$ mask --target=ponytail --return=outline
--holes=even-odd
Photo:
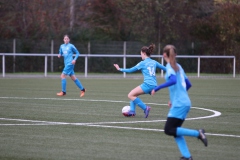
[[[175,71],[176,73],[179,69],[179,68],[176,61],[176,48],[172,45],[167,45],[166,47],[165,45],[163,52],[166,53],[168,58],[169,58],[169,62],[171,66]]]
[[[155,48],[155,44],[151,44],[148,48],[147,46],[142,47],[141,51],[145,53],[146,53],[146,54],[149,58],[152,53],[153,53]]]
[[[175,70],[176,73],[179,69],[177,65],[176,58],[175,59],[176,54],[177,53],[175,53],[173,48],[170,48],[169,53],[170,51],[169,55],[169,59],[171,67]]]

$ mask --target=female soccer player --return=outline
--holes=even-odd
[[[76,78],[74,71],[74,67],[77,59],[79,55],[79,52],[73,44],[69,43],[70,41],[70,39],[68,35],[64,35],[64,39],[63,40],[64,42],[65,43],[60,46],[58,57],[59,59],[62,55],[64,58],[64,68],[62,72],[61,77],[62,91],[58,93],[57,92],[57,96],[62,96],[66,95],[66,83],[67,85],[66,77],[67,75],[71,77],[71,78],[75,83],[80,90],[80,97],[83,97],[85,93],[86,90],[85,89],[82,85],[80,81]],[[73,56],[74,52],[76,54],[74,58],[73,60]]]
[[[175,140],[182,155],[181,160],[192,160],[192,158],[185,140],[184,136],[189,136],[198,138],[203,142],[206,147],[207,145],[207,139],[205,135],[205,129],[195,130],[189,129],[181,127],[189,111],[191,106],[191,102],[187,92],[191,85],[191,84],[180,64],[176,63],[176,48],[172,45],[168,45],[164,47],[163,54],[164,59],[167,63],[166,68],[166,72],[165,76],[166,82],[158,86],[152,90],[151,94],[153,95],[159,90],[163,88],[168,87],[170,96],[169,106],[170,108],[164,130],[166,134],[170,136],[174,136]]]
[[[126,116],[136,116],[135,107],[137,105],[144,111],[145,117],[146,118],[148,117],[151,107],[147,106],[142,101],[138,96],[144,94],[150,94],[153,89],[157,86],[156,71],[156,67],[165,71],[167,69],[157,61],[151,59],[150,56],[153,52],[155,48],[155,44],[151,44],[149,47],[145,46],[144,45],[141,49],[141,53],[142,61],[140,62],[135,66],[129,69],[124,69],[120,68],[118,64],[114,64],[115,68],[120,71],[122,72],[126,72],[130,73],[135,72],[139,70],[141,70],[142,73],[144,77],[144,81],[143,83],[132,90],[129,92],[128,97],[130,100],[130,110],[129,112],[124,115]]]

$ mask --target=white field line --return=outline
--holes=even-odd
[[[96,102],[104,102],[119,103],[124,103],[129,104],[129,101],[120,101],[106,100],[102,100],[86,99],[71,99],[63,98],[65,99],[61,98],[34,98],[18,97],[0,97],[0,99],[18,99],[22,100],[20,99],[27,100],[55,100],[70,101],[81,101]],[[147,103],[145,104],[161,105],[166,105],[168,104],[163,104],[151,103]]]
[[[143,121],[131,121],[115,122],[104,122],[88,123],[77,123],[61,122],[54,122],[48,121],[32,120],[20,119],[4,118],[0,118],[0,120],[13,121],[25,122],[38,123],[43,123],[59,125],[68,125],[66,124],[71,125],[92,125],[109,124],[121,124],[138,123],[146,123],[159,122],[163,122],[167,120],[157,120],[145,121],[147,120]],[[221,115],[221,113],[220,112],[208,109],[201,108],[197,107],[191,107],[193,108],[201,110],[204,110],[209,111],[214,113],[213,115],[202,117],[188,118],[185,120],[192,120],[208,118],[216,117]]]
[[[69,123],[70,125],[85,126],[94,127],[105,128],[118,129],[135,130],[145,131],[149,131],[164,132],[164,130],[160,129],[143,128],[128,127],[118,126],[99,125],[90,124],[78,123]],[[49,122],[51,123],[42,123],[38,124],[40,123],[30,124],[0,124],[0,126],[26,126],[35,125],[33,126],[42,125],[54,125],[56,124]],[[236,138],[240,138],[240,135],[235,135],[219,134],[209,133],[205,133],[206,135],[213,136],[230,137]],[[58,123],[58,125],[61,124],[66,124],[64,123]]]
[[[112,128],[123,129],[136,130],[151,131],[164,132],[164,130],[160,129],[155,129],[145,128],[141,128],[127,127],[115,126],[99,125],[86,125],[89,126],[99,127],[106,128]],[[207,135],[214,136],[218,136],[231,137],[240,138],[240,135],[231,135],[221,134],[205,133]]]
[[[152,131],[162,132],[165,130],[160,129],[140,128],[129,127],[117,126],[110,126],[105,124],[122,124],[139,123],[143,123],[162,122],[167,120],[161,120],[141,121],[133,121],[113,122],[106,122],[86,123],[78,123],[58,122],[45,121],[33,120],[18,119],[6,118],[0,118],[0,120],[11,121],[25,122],[29,122],[29,125],[28,123],[20,124],[0,124],[0,126],[17,126],[42,125],[68,125],[87,126],[98,127],[105,128],[109,128],[124,129],[133,130]],[[30,99],[35,100],[33,99],[42,100],[65,100],[88,101],[105,102],[120,103],[128,103],[130,102],[122,101],[102,100],[81,99],[69,99],[49,98],[34,98],[16,97],[0,97],[0,99]],[[185,120],[194,120],[198,119],[211,118],[216,117],[221,115],[221,113],[220,112],[208,109],[196,107],[192,107],[192,108],[209,111],[214,113],[213,115],[202,117],[188,118]],[[240,138],[240,136],[238,135],[215,134],[211,133],[206,133],[206,135],[218,136],[231,137],[235,137]],[[168,105],[166,104],[160,104],[152,103],[148,103],[146,104],[161,105]]]

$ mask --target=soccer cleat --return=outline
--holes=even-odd
[[[67,93],[62,91],[58,93],[57,92],[57,96],[65,96],[66,94]]]
[[[147,106],[144,112],[145,114],[145,118],[147,118],[151,109],[151,107]]]
[[[83,97],[85,94],[86,90],[84,89],[80,91],[80,97]]]
[[[137,114],[133,111],[131,111],[123,113],[124,116],[129,117],[133,117]]]
[[[208,142],[205,134],[205,130],[204,129],[200,129],[199,131],[199,135],[198,139],[200,139],[207,148]]]
[[[180,157],[180,160],[193,160],[193,158],[191,156],[190,158]]]

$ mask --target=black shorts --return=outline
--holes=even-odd
[[[168,117],[166,122],[165,125],[164,130],[165,134],[176,137],[177,127],[181,127],[184,121],[184,120],[176,118],[170,117]]]

